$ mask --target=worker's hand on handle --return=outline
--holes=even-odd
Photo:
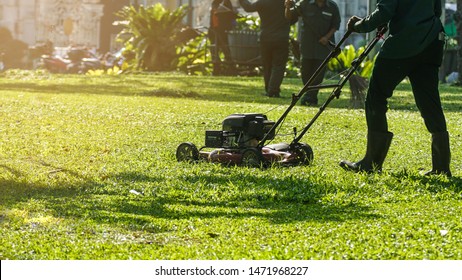
[[[294,1],[292,0],[285,0],[284,6],[285,4],[285,8],[284,15],[285,13],[285,18],[289,20],[292,20],[292,16],[291,9],[294,5]]]
[[[319,39],[319,43],[325,46],[328,46],[329,44],[329,39],[325,37],[322,37]]]
[[[292,8],[294,4],[294,1],[292,0],[285,0],[285,8],[288,9]]]
[[[355,29],[354,28],[356,23],[360,21],[361,19],[362,21],[362,19],[356,16],[352,16],[348,21],[347,26],[348,31],[353,32],[355,32]]]

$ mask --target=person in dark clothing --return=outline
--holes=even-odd
[[[395,88],[404,78],[408,77],[411,84],[414,97],[427,129],[432,135],[432,170],[425,173],[425,175],[443,174],[450,177],[450,148],[446,122],[441,103],[438,87],[438,73],[442,60],[444,44],[445,44],[443,28],[440,18],[442,10],[441,0],[379,0],[376,9],[368,16],[362,19],[353,15],[349,20],[347,26],[350,31],[363,33],[370,32],[386,24],[389,26],[389,34],[382,46],[375,63],[366,98],[365,109],[368,132],[366,154],[363,159],[357,162],[341,161],[340,166],[347,170],[372,172],[376,171],[380,172],[392,140],[393,134],[389,132],[386,115],[387,109],[387,99],[391,97]]]
[[[301,70],[302,82],[306,84],[325,59],[330,54],[329,41],[335,42],[334,34],[339,29],[341,20],[338,6],[333,0],[305,0],[301,1],[296,4],[293,0],[285,0],[285,13],[287,18],[291,20],[295,18],[302,17],[300,33],[301,45]],[[318,90],[313,90],[304,94],[301,99],[301,104],[315,106],[318,104]],[[325,67],[313,82],[312,86],[322,83],[325,73]]]
[[[227,63],[232,61],[230,50],[227,31],[232,30],[234,26],[236,15],[234,9],[230,0],[213,0],[211,5],[210,14],[210,20],[209,37],[211,44],[215,46],[211,49],[212,59],[214,63],[214,74],[221,74],[221,66],[220,52],[222,52]]]
[[[284,17],[284,0],[257,0],[253,2],[246,0],[239,1],[245,11],[250,12],[258,12],[261,20],[261,31],[260,38],[261,56],[262,60],[266,95],[270,97],[280,97],[281,86],[285,73],[286,65],[288,60],[289,48],[289,44],[290,22]]]

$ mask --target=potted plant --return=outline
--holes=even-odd
[[[374,62],[375,58],[371,59],[366,58],[361,64],[358,68],[355,74],[350,77],[349,82],[351,94],[350,102],[352,108],[363,108],[364,106],[365,96],[368,85],[368,79],[371,75]],[[352,45],[349,45],[345,47],[335,59],[330,60],[327,66],[328,70],[339,75],[340,75],[350,68],[355,59],[356,59],[364,52],[365,48],[361,47],[357,49]]]

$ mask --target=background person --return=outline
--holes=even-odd
[[[211,43],[215,45],[211,50],[212,58],[214,65],[213,74],[221,74],[221,69],[220,65],[221,63],[220,52],[222,52],[227,63],[232,61],[227,31],[232,30],[235,24],[236,14],[230,0],[213,0],[211,4],[210,15],[210,19],[209,38]]]
[[[325,59],[330,54],[329,41],[335,42],[334,36],[335,32],[339,29],[341,20],[339,10],[337,4],[331,0],[304,0],[295,4],[294,0],[285,0],[285,14],[288,19],[301,18],[300,40],[301,60],[301,70],[302,82],[306,84]],[[313,90],[304,94],[301,99],[301,104],[314,106],[318,105],[318,90]],[[313,82],[313,85],[321,84],[325,74],[325,67]]]
[[[289,42],[290,24],[289,20],[285,18],[284,11],[284,0],[257,0],[252,2],[247,0],[239,0],[240,4],[246,12],[258,12],[261,19],[261,31],[260,38],[261,56],[264,74],[265,94],[270,97],[280,97],[281,85],[285,74],[286,66],[288,60],[289,48]]]
[[[443,26],[440,20],[442,9],[441,0],[379,0],[375,10],[364,19],[354,16],[348,20],[348,30],[355,32],[370,32],[381,26],[388,24],[389,28],[389,34],[382,46],[375,63],[368,90],[365,103],[365,111],[368,130],[366,156],[358,162],[341,161],[340,166],[347,170],[356,171],[380,171],[390,145],[393,134],[389,132],[386,115],[387,109],[387,99],[391,97],[395,88],[404,78],[408,77],[411,84],[416,104],[428,130],[432,135],[432,162],[433,168],[425,175],[444,174],[450,177],[450,154],[449,137],[445,117],[442,109],[438,87],[438,74],[443,55],[444,39]]]

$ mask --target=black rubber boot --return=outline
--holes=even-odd
[[[448,177],[452,176],[450,169],[450,152],[449,135],[447,131],[439,133],[432,133],[432,144],[431,148],[432,152],[432,170],[425,173],[424,175],[428,176],[433,175],[445,175]]]
[[[369,173],[382,171],[382,166],[387,154],[393,137],[393,133],[389,132],[379,132],[369,131],[367,138],[367,147],[366,154],[363,159],[357,162],[351,162],[342,160],[339,165],[346,170],[356,172],[365,172]]]

